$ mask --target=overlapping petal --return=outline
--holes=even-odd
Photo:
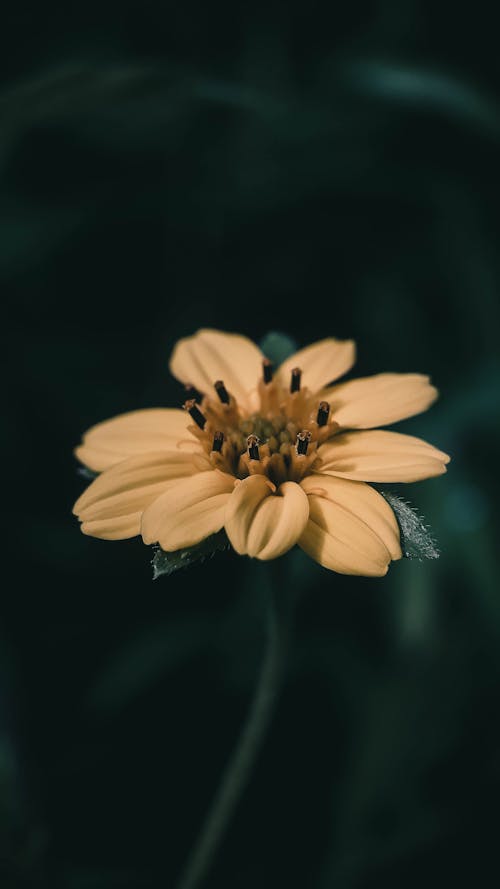
[[[201,329],[195,335],[179,340],[174,349],[170,361],[170,369],[173,375],[184,383],[192,383],[201,393],[213,394],[213,383],[219,379],[223,380],[228,391],[238,400],[239,404],[250,410],[255,406],[255,395],[257,384],[262,374],[262,366],[263,354],[252,341],[241,335],[210,329]]]
[[[73,510],[82,522],[83,533],[107,539],[122,539],[140,534],[140,521],[142,513],[175,479],[192,475],[211,468],[207,457],[178,452],[169,453],[162,451],[130,458],[116,465],[103,473],[94,480],[75,503]]]
[[[225,527],[230,541],[236,551],[263,560],[271,559],[281,555],[291,548],[298,540],[307,522],[309,510],[307,497],[299,485],[293,482],[283,483],[276,492],[267,478],[262,475],[254,475],[245,479],[238,484],[227,504]]]
[[[318,448],[318,458],[314,466],[315,471],[354,480],[377,482],[413,482],[443,474],[450,459],[448,455],[419,438],[394,432],[381,430],[343,432]]]
[[[278,370],[276,375],[283,386],[289,387],[292,368],[299,367],[302,371],[302,385],[308,387],[313,393],[334,381],[346,373],[354,365],[356,354],[355,341],[349,340],[344,341],[331,338],[326,338],[300,350],[284,361]]]
[[[175,450],[184,443],[193,450],[199,450],[196,440],[187,429],[188,424],[193,421],[185,411],[177,409],[158,408],[139,410],[123,414],[93,426],[83,435],[83,443],[75,449],[75,454],[79,460],[92,470],[100,472],[105,470],[129,457],[162,449]]]
[[[383,496],[372,487],[364,482],[353,481],[331,476],[327,476],[320,473],[312,473],[301,481],[301,487],[309,497],[321,497],[336,503],[340,507],[356,516],[359,520],[364,522],[377,535],[387,548],[393,560],[401,558],[400,535],[398,524],[393,511]]]
[[[310,509],[308,522],[298,542],[304,551],[323,566],[338,573],[371,576],[382,576],[386,574],[391,560],[399,559],[402,555],[399,538],[399,529],[393,512],[383,497],[367,484],[338,478],[331,478],[318,474],[313,474],[302,480],[301,486],[308,495]]]
[[[188,478],[183,478],[169,485],[167,490],[146,509],[142,517],[141,532],[145,544],[158,543],[167,552],[194,545],[223,527],[226,504],[234,488],[234,477],[218,470],[196,473]]]
[[[334,420],[344,429],[366,429],[391,424],[415,415],[429,408],[438,396],[437,389],[430,383],[428,375],[414,374],[384,373],[341,383],[323,391],[320,396],[329,402]]]
[[[120,516],[115,516],[111,518],[86,521],[82,523],[81,530],[84,534],[106,540],[125,540],[139,535],[142,510]]]

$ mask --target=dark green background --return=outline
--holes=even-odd
[[[324,336],[355,337],[360,350],[356,373],[430,372],[442,395],[430,412],[397,427],[426,438],[454,455],[448,476],[403,489],[434,529],[443,554],[438,562],[395,564],[385,580],[344,578],[290,555],[293,580],[302,592],[287,682],[266,745],[206,888],[363,889],[498,884],[498,796],[500,788],[500,594],[498,581],[499,305],[499,163],[500,129],[498,39],[491,5],[381,0],[354,4],[109,3],[17,4],[4,11],[0,43],[0,280],[3,305],[12,321],[5,342],[3,514],[6,523],[0,632],[0,884],[3,889],[153,889],[174,885],[247,708],[264,642],[265,566],[229,554],[152,584],[149,551],[139,542],[109,543],[82,537],[70,509],[84,484],[71,453],[83,430],[101,419],[138,407],[178,404],[182,389],[168,375],[167,358],[177,338],[205,325],[244,332],[258,340],[271,329],[286,331],[301,345]]]

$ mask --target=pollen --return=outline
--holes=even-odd
[[[222,380],[214,380],[212,394],[205,394],[198,405],[194,397],[183,404],[194,422],[189,431],[198,438],[214,467],[242,479],[254,474],[265,475],[272,484],[278,485],[285,481],[298,481],[309,472],[317,457],[317,448],[324,441],[334,435],[338,428],[331,415],[329,403],[320,400],[302,384],[302,371],[300,367],[292,368],[288,386],[277,380],[273,373],[273,363],[265,358],[262,363],[262,376],[255,381],[255,390],[261,404],[250,414],[228,390]]]

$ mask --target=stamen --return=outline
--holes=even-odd
[[[229,395],[222,380],[219,380],[214,383],[214,387],[220,400],[224,404],[229,404]]]
[[[319,405],[317,416],[317,422],[318,426],[322,427],[327,424],[330,411],[330,406],[328,402],[322,401]]]
[[[296,392],[300,390],[301,380],[301,376],[302,372],[300,368],[297,367],[292,369],[291,373],[290,392],[292,393]]]
[[[185,410],[187,410],[194,422],[203,430],[205,426],[207,421],[205,416],[199,409],[196,404],[195,399],[188,399],[183,406]]]
[[[269,359],[265,358],[263,361],[263,380],[265,384],[271,383],[273,376],[273,369],[274,365]]]
[[[311,432],[307,430],[303,430],[297,434],[296,449],[297,455],[306,455],[308,447],[311,437]]]
[[[186,383],[184,386],[186,396],[189,400],[193,399],[198,402],[201,401],[202,395],[192,383]]]
[[[212,450],[220,453],[224,442],[224,434],[220,431],[216,431],[214,435]]]
[[[251,459],[255,460],[259,460],[260,458],[258,445],[259,441],[258,437],[254,435],[250,435],[247,439],[248,454]]]

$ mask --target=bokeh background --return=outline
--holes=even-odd
[[[174,886],[247,709],[263,649],[266,582],[264,567],[228,553],[152,584],[151,552],[138,541],[108,543],[84,538],[70,510],[84,483],[71,452],[84,429],[100,420],[134,408],[177,404],[183,391],[168,375],[168,355],[177,338],[205,325],[241,331],[258,340],[270,330],[283,330],[301,345],[324,336],[355,337],[360,352],[356,376],[391,370],[429,372],[442,395],[430,412],[396,427],[426,438],[454,455],[448,475],[403,490],[431,525],[443,553],[439,561],[397,563],[383,581],[342,577],[299,559],[293,563],[293,581],[301,594],[286,684],[262,755],[206,885],[207,889],[270,887],[357,889],[497,884],[500,771],[500,599],[498,563],[499,324],[500,76],[492,6],[388,0],[349,4],[235,4],[90,2],[83,5],[19,3],[4,11],[0,42],[0,271],[2,304],[11,321],[4,344],[4,543],[0,628],[0,878],[1,889],[153,889]]]

